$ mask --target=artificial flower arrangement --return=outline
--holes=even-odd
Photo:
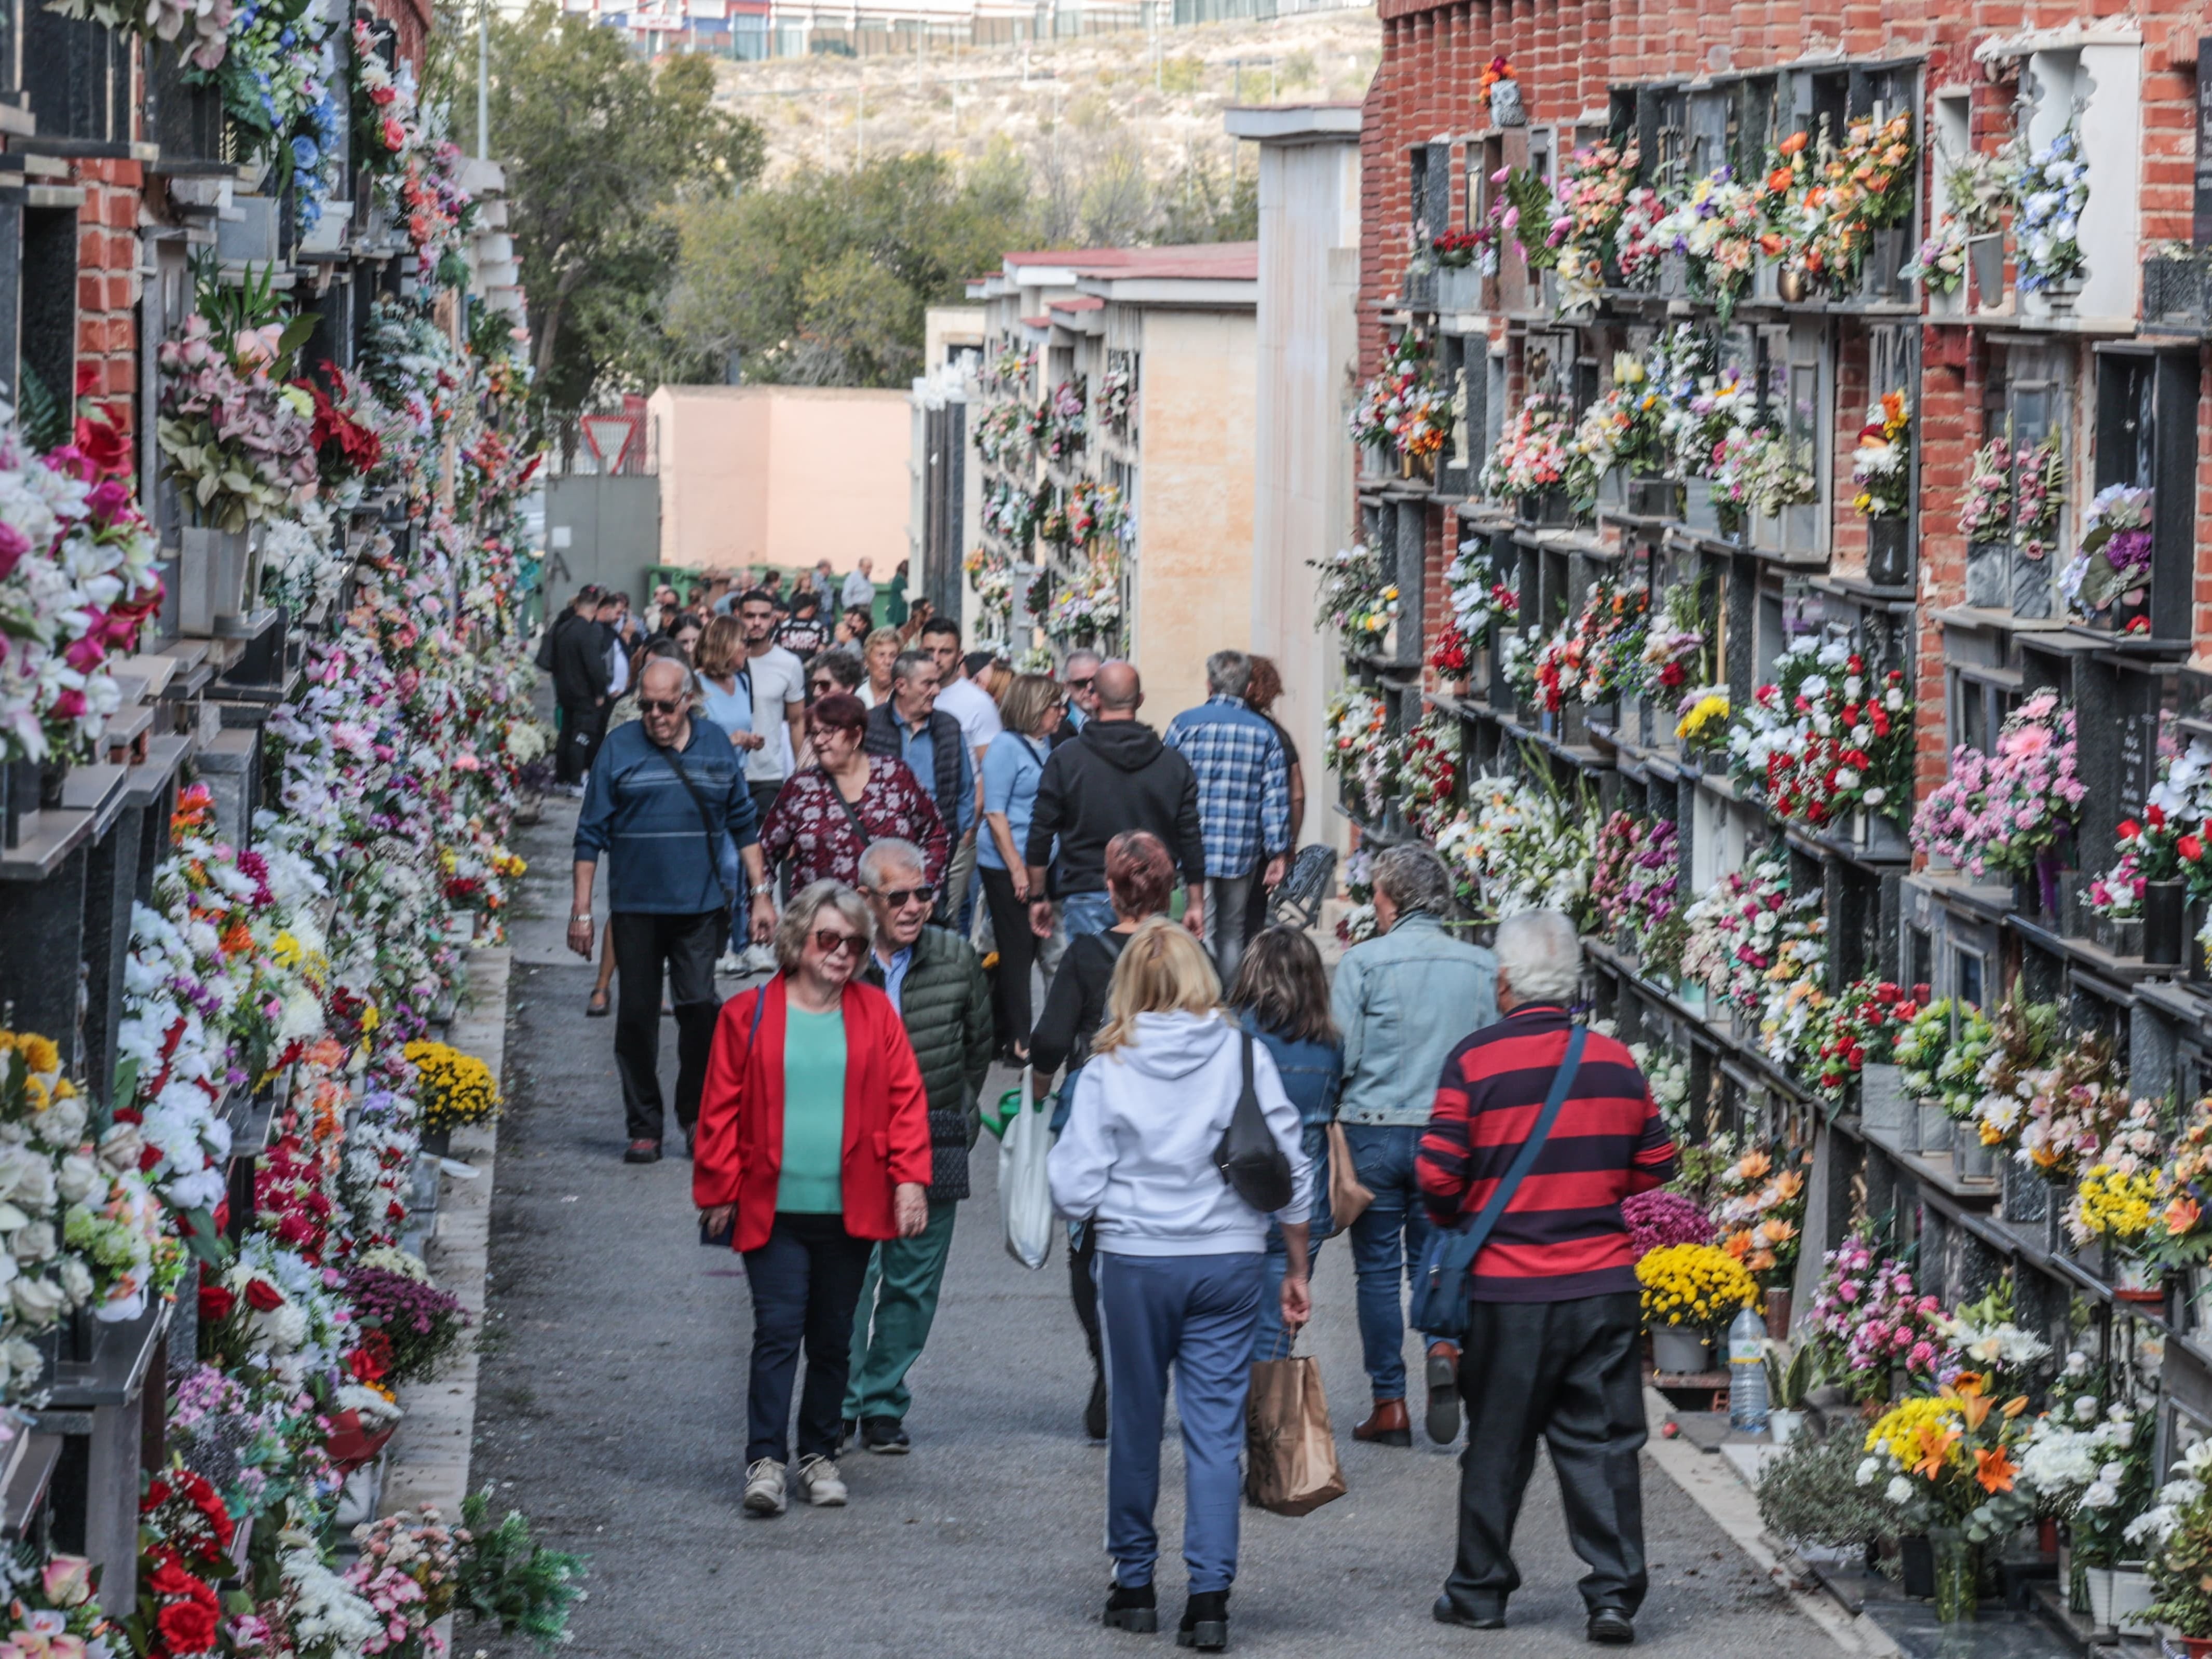
[[[1010,622],[1014,594],[1014,577],[1012,561],[994,547],[980,544],[963,558],[963,568],[982,610]]]
[[[1934,1070],[1935,1091],[1954,1121],[1971,1122],[1984,1146],[2002,1147],[2014,1146],[2039,1089],[2039,1077],[2057,1048],[2062,1013],[2057,1005],[2028,1001],[2017,981],[1993,1019],[1985,1019],[1978,1010],[1966,1009],[1958,1017],[1956,1039],[1941,1053]]]
[[[2112,1041],[2100,1035],[2075,1036],[2060,1046],[2051,1066],[2033,1074],[2034,1092],[2027,1102],[2026,1118],[2020,1130],[2015,1158],[2058,1181],[2071,1176],[2105,1146],[2131,1109],[2130,1096],[2115,1071]]]
[[[1427,347],[1415,332],[1408,329],[1396,338],[1376,376],[1366,383],[1347,420],[1355,446],[1417,459],[1433,457],[1441,452],[1449,436],[1450,422],[1449,400],[1432,380]]]
[[[1996,155],[1974,154],[1942,167],[1945,206],[1937,217],[1934,233],[1921,243],[1911,263],[1900,273],[1908,280],[1920,282],[1931,294],[1949,295],[1959,292],[1965,283],[1969,238],[2000,232],[2002,210],[2012,204],[2014,163],[2010,150]]]
[[[1844,140],[1819,167],[1819,180],[1806,194],[1807,207],[1816,217],[1812,231],[1796,252],[1805,270],[1840,297],[1855,289],[1870,246],[1870,233],[1903,224],[1912,213],[1917,171],[1911,112],[1902,110],[1878,126],[1871,118],[1854,120],[1847,125]]]
[[[2021,1481],[2018,1458],[2026,1440],[2027,1395],[2017,1394],[2000,1403],[1979,1373],[1962,1372],[1934,1396],[1915,1395],[1895,1404],[1867,1431],[1858,1478],[1862,1486],[1882,1483],[1883,1498],[1899,1516],[1899,1530],[1954,1529],[1965,1536],[1965,1559],[1938,1565],[1939,1617],[1971,1616],[1981,1547],[1995,1544],[2033,1516],[2033,1495]]]
[[[2000,434],[1978,447],[1973,454],[1967,485],[1962,496],[1959,523],[1960,533],[1970,544],[1987,544],[2008,539],[2012,526],[2013,498],[2012,448],[2008,437]]]
[[[1686,693],[1678,707],[1675,735],[1685,753],[1695,754],[1723,751],[1729,738],[1731,704],[1727,687],[1716,685],[1696,688]]]
[[[1320,571],[1316,627],[1340,633],[1349,648],[1378,645],[1398,615],[1400,596],[1396,585],[1389,575],[1380,553],[1361,541],[1322,562],[1307,562]]]
[[[1573,151],[1564,164],[1555,216],[1546,238],[1555,251],[1559,288],[1559,312],[1563,316],[1583,315],[1596,308],[1606,283],[1606,252],[1614,239],[1635,185],[1640,161],[1638,149],[1632,140],[1623,146],[1603,141]]]
[[[2023,557],[2039,562],[2056,545],[2065,484],[2064,457],[2058,438],[2053,434],[2035,446],[2020,448],[2014,455],[2014,542]]]
[[[1858,808],[1892,817],[1911,799],[1912,760],[1912,708],[1903,672],[1893,669],[1875,680],[1863,657],[1845,642],[1808,635],[1795,641],[1777,658],[1772,682],[1760,686],[1740,714],[1729,741],[1734,770],[1781,817],[1818,828],[1838,823]]]
[[[345,1288],[361,1328],[381,1334],[386,1380],[394,1384],[428,1380],[446,1358],[457,1350],[469,1322],[457,1297],[430,1285],[415,1259],[391,1252],[404,1267],[357,1265],[347,1276]]]
[[[1426,665],[1436,672],[1440,681],[1448,686],[1464,682],[1469,677],[1474,644],[1461,631],[1455,622],[1447,622],[1439,631],[1425,659]]]
[[[1108,364],[1100,379],[1097,398],[1098,418],[1103,428],[1125,436],[1128,429],[1135,392],[1135,373],[1130,360],[1121,354],[1109,353]]]
[[[1788,507],[1817,503],[1820,491],[1808,444],[1791,438],[1784,429],[1763,422],[1730,427],[1713,447],[1709,473],[1714,501],[1740,512],[1750,508],[1768,518],[1778,518]]]
[[[1596,481],[1617,467],[1640,477],[1657,471],[1666,457],[1661,421],[1662,401],[1642,362],[1629,352],[1615,354],[1611,385],[1584,412],[1575,428],[1571,445],[1587,462],[1587,469],[1577,469],[1577,477],[1592,490],[1585,507],[1595,502]]]
[[[1737,1310],[1756,1304],[1760,1291],[1752,1274],[1735,1256],[1713,1244],[1686,1243],[1663,1246],[1644,1255],[1635,1266],[1646,1328],[1665,1325],[1706,1331],[1726,1323]]]
[[[1389,710],[1380,697],[1363,687],[1352,684],[1331,697],[1325,711],[1326,762],[1354,793],[1370,822],[1379,822],[1387,802],[1395,794],[1399,748],[1388,734]]]
[[[2146,1168],[2130,1171],[2100,1160],[2081,1170],[2063,1218],[2068,1231],[2078,1244],[2105,1239],[2125,1249],[2142,1245],[2150,1237],[2166,1195],[2158,1170]]]
[[[1909,512],[1911,412],[1904,392],[1887,392],[1869,408],[1852,455],[1852,478],[1859,487],[1852,505],[1862,516],[1870,519],[1902,517]]]
[[[1060,589],[1044,618],[1045,633],[1053,640],[1076,644],[1089,644],[1118,624],[1121,616],[1120,573],[1117,566],[1109,561],[1093,567],[1085,578]]]
[[[205,315],[189,316],[179,337],[162,343],[156,355],[161,380],[156,429],[169,476],[178,483],[191,510],[217,528],[234,531],[289,507],[318,482],[313,397],[283,378],[292,353],[314,325],[313,317],[268,322],[221,340],[213,334]]]
[[[1647,598],[1643,590],[1608,575],[1595,580],[1571,628],[1554,635],[1538,650],[1534,665],[1537,703],[1547,711],[1558,712],[1570,698],[1586,705],[1608,701],[1634,690],[1644,643]]]
[[[1731,168],[1723,166],[1696,182],[1680,203],[1656,226],[1654,234],[1673,250],[1686,255],[1691,272],[1725,327],[1735,304],[1748,286],[1765,227],[1759,191],[1737,180]]]
[[[1400,811],[1407,823],[1425,837],[1434,838],[1453,815],[1463,742],[1462,723],[1455,716],[1432,711],[1407,736],[1399,763]]]
[[[1625,811],[1615,811],[1601,828],[1594,846],[1590,896],[1599,920],[1609,929],[1626,931],[1636,942],[1647,970],[1671,975],[1678,954],[1680,862],[1679,831],[1672,818],[1639,819]]]
[[[1445,584],[1452,611],[1453,626],[1469,641],[1482,638],[1493,621],[1511,628],[1518,620],[1518,595],[1498,579],[1488,538],[1478,535],[1461,543],[1445,574]]]
[[[1962,1371],[1978,1374],[1993,1393],[2033,1392],[2048,1379],[2043,1373],[2052,1352],[2050,1343],[2015,1323],[2014,1285],[2011,1279],[2000,1279],[1982,1298],[1960,1306],[1954,1314],[1937,1316],[1936,1324],[1954,1358],[1954,1365],[1938,1381],[1951,1382]]]
[[[1117,542],[1128,520],[1118,488],[1084,478],[1075,481],[1067,492],[1065,503],[1069,544],[1077,548],[1088,548],[1095,539],[1103,538],[1110,545]]]
[[[2087,791],[2076,771],[2075,714],[2047,690],[2027,698],[2006,718],[1990,755],[1962,744],[1952,750],[1950,776],[1922,802],[1911,823],[1911,836],[1915,847],[1979,877],[1993,871],[2050,876],[2046,860],[2070,834]]]
[[[1440,269],[1476,269],[1482,277],[1495,276],[1498,268],[1496,238],[1492,227],[1486,223],[1465,230],[1446,232],[1430,240],[1430,251],[1435,263]]]
[[[2079,241],[2080,219],[2089,198],[2088,170],[2074,125],[2070,121],[2021,166],[2017,190],[2019,210],[2013,225],[2017,284],[2023,292],[2042,291],[2076,282],[2086,267],[2086,255]]]
[[[1654,1100],[1670,1133],[1679,1139],[1688,1129],[1691,1075],[1687,1060],[1672,1048],[1631,1044],[1632,1056],[1644,1073]]]
[[[1887,1256],[1864,1227],[1856,1229],[1834,1249],[1825,1254],[1823,1275],[1809,1308],[1802,1316],[1805,1337],[1821,1352],[1826,1370],[1855,1401],[1886,1400],[1891,1397],[1893,1371],[1903,1371],[1908,1382],[1930,1385],[1953,1362],[1941,1322],[1941,1301],[1917,1291],[1908,1268]]]
[[[107,665],[110,657],[135,649],[143,622],[161,599],[155,537],[135,506],[130,483],[130,447],[110,422],[80,417],[74,441],[40,459],[29,456],[9,410],[0,404],[0,761],[70,757],[104,729],[106,718],[120,706],[120,691]]]
[[[1895,1046],[1919,1017],[1927,987],[1904,988],[1889,981],[1863,976],[1842,988],[1830,1004],[1811,1059],[1815,1062],[1815,1089],[1825,1101],[1841,1103],[1866,1064],[1893,1063]]]
[[[1668,216],[1668,206],[1656,190],[1642,185],[1627,192],[1615,231],[1613,246],[1613,266],[1624,285],[1632,290],[1647,289],[1656,283],[1664,254],[1671,251],[1670,242],[1660,231]]]
[[[1552,489],[1563,489],[1577,498],[1595,495],[1594,488],[1583,489],[1589,463],[1571,447],[1572,432],[1565,413],[1556,399],[1540,393],[1528,397],[1485,463],[1478,483],[1485,495],[1514,501]]]
[[[1744,1266],[1766,1288],[1787,1288],[1798,1256],[1806,1200],[1806,1182],[1813,1158],[1809,1147],[1793,1151],[1778,1143],[1771,1148],[1748,1147],[1720,1171],[1713,1184],[1714,1217],[1721,1248]]]
[[[1670,708],[1687,687],[1706,679],[1708,639],[1697,583],[1682,581],[1668,588],[1661,616],[1647,628],[1638,679],[1644,695]]]
[[[1487,921],[1530,908],[1558,908],[1583,924],[1590,915],[1589,889],[1592,847],[1598,817],[1585,784],[1571,799],[1552,782],[1549,769],[1535,757],[1524,777],[1487,773],[1468,779],[1465,788],[1466,811],[1437,834],[1435,848],[1457,878],[1462,896],[1474,915]]]
[[[1746,1014],[1755,1014],[1764,1004],[1764,980],[1787,935],[1786,923],[1801,914],[1802,906],[1789,893],[1787,862],[1783,859],[1753,856],[1742,868],[1722,873],[1712,888],[1688,906],[1682,969],[1686,977],[1705,985]]]
[[[1635,814],[1620,808],[1610,814],[1601,826],[1594,841],[1589,890],[1591,902],[1600,922],[1608,930],[1617,930],[1625,925],[1624,902],[1629,870],[1643,824]]]
[[[1088,431],[1085,383],[1078,378],[1061,382],[1040,407],[1041,420],[1032,422],[1037,446],[1048,461],[1061,461],[1082,449]]]
[[[2081,544],[2060,574],[2063,596],[2082,612],[2094,617],[2119,605],[2139,605],[2150,580],[2154,546],[2152,490],[2117,483],[2097,493],[2084,511]]]
[[[988,465],[997,465],[1003,461],[1012,463],[1023,459],[1019,446],[1025,442],[1024,410],[1019,404],[1005,401],[988,410],[977,422],[974,440],[978,453]]]

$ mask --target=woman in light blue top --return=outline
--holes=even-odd
[[[1026,1064],[1031,1019],[1031,969],[1038,943],[1029,919],[1030,883],[1024,853],[1049,741],[1062,716],[1062,690],[1049,676],[1026,674],[1016,677],[1004,696],[1000,712],[1002,729],[986,750],[982,773],[986,833],[981,839],[976,858],[999,955],[993,1003],[1000,1054],[1015,1065]]]
[[[702,714],[727,733],[741,755],[761,747],[765,739],[752,731],[753,692],[742,624],[734,615],[717,615],[708,624],[697,645],[695,660]],[[748,943],[748,895],[733,895],[731,952],[742,951]]]

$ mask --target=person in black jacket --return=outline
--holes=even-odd
[[[904,761],[932,799],[954,842],[973,827],[975,816],[974,771],[957,720],[935,708],[939,670],[927,653],[912,651],[902,653],[894,663],[891,696],[869,711],[864,744],[866,753]]]
[[[575,791],[588,771],[603,732],[611,676],[607,653],[608,633],[594,618],[604,595],[597,586],[588,586],[579,591],[574,608],[556,623],[550,637],[550,664],[561,722],[561,741],[556,761],[556,783]]]
[[[1110,985],[1123,948],[1142,921],[1165,911],[1176,877],[1175,863],[1159,838],[1146,831],[1130,831],[1115,836],[1103,850],[1102,867],[1115,917],[1111,927],[1072,939],[1048,988],[1045,1006],[1030,1037],[1030,1062],[1036,1069],[1033,1088],[1042,1096],[1054,1073],[1066,1065],[1050,1126],[1055,1134],[1064,1127],[1077,1074],[1088,1060],[1091,1040],[1106,1019]],[[1071,1297],[1093,1361],[1094,1383],[1085,1414],[1085,1431],[1093,1440],[1105,1440],[1109,1428],[1105,1375],[1093,1268],[1096,1243],[1087,1225],[1074,1237],[1068,1254]]]
[[[1046,885],[1046,865],[1058,840],[1051,889],[1062,902],[1062,919],[1069,939],[1107,930],[1114,918],[1103,870],[1107,844],[1123,831],[1145,830],[1173,851],[1189,892],[1183,925],[1203,939],[1206,862],[1196,779],[1188,762],[1135,717],[1144,698],[1137,669],[1117,659],[1099,665],[1095,680],[1098,711],[1077,739],[1048,755],[1038,787],[1025,850],[1032,892],[1031,925],[1041,938],[1050,934],[1053,918]]]

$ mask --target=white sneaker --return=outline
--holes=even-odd
[[[736,952],[726,952],[716,961],[714,971],[718,975],[734,976],[742,972],[744,964],[740,957]]]
[[[800,1493],[811,1505],[819,1507],[844,1506],[848,1499],[848,1488],[842,1481],[834,1462],[826,1456],[816,1455],[801,1459],[799,1463],[796,1481]]]
[[[756,944],[749,946],[744,955],[744,971],[749,974],[773,974],[778,970],[778,961],[772,948],[765,945]]]
[[[762,1458],[748,1467],[741,1507],[747,1515],[765,1518],[783,1515],[787,1507],[785,1466],[771,1458]]]

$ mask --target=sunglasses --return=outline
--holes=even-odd
[[[683,699],[662,700],[640,697],[638,706],[642,713],[652,714],[672,714],[684,708],[687,702]]]
[[[923,884],[911,888],[878,890],[877,896],[893,909],[903,909],[911,901],[927,904],[933,901],[937,890],[933,884]]]
[[[1068,684],[1072,690],[1089,690],[1095,682],[1091,676],[1070,680]]]
[[[823,928],[814,931],[813,940],[816,946],[825,957],[834,957],[841,954],[848,954],[856,959],[865,953],[866,943],[860,934],[840,933],[833,929]]]
[[[833,690],[834,683],[830,678],[823,678],[810,681],[811,688],[818,694],[828,694]]]

